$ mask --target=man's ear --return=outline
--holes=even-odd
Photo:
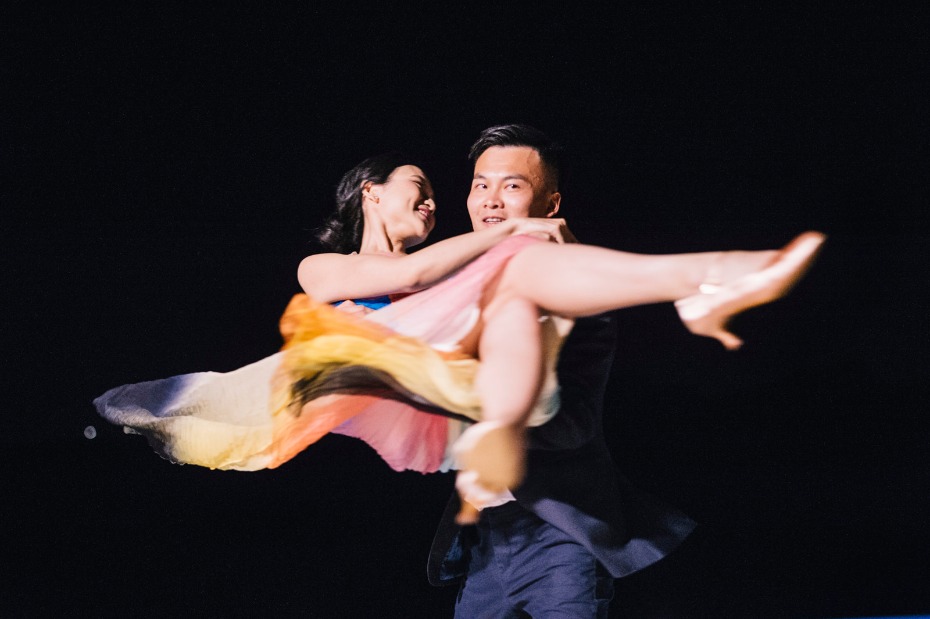
[[[560,207],[561,195],[559,192],[553,192],[548,199],[546,217],[551,217],[555,216],[558,212]]]

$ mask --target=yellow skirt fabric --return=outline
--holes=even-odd
[[[481,297],[487,285],[517,252],[538,240],[513,236],[432,288],[405,297],[365,316],[347,313],[299,294],[293,298],[283,314],[280,326],[285,342],[281,352],[229,373],[201,372],[114,388],[94,400],[99,414],[129,432],[145,435],[155,450],[169,460],[217,469],[256,470],[280,466],[329,432],[360,438],[372,446],[393,469],[432,472],[455,468],[451,447],[468,424],[481,419],[481,404],[474,387],[479,361],[462,349],[462,342],[479,327]],[[561,343],[571,327],[571,321],[546,316],[543,321],[547,379],[530,421],[533,426],[547,421],[559,406],[554,368]]]

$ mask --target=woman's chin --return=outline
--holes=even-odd
[[[405,247],[413,247],[417,245],[421,244],[426,241],[432,229],[425,229],[406,239],[405,240]]]

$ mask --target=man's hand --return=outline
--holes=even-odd
[[[512,218],[514,228],[512,234],[516,235],[523,234],[546,240],[550,240],[559,243],[577,243],[577,240],[568,227],[565,219],[559,218]]]

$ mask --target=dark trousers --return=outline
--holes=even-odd
[[[555,527],[543,521],[513,501],[501,506],[483,510],[477,526],[477,541],[471,549],[468,572],[459,592],[455,614],[456,619],[515,619],[529,617],[536,619],[569,619],[606,618],[613,593],[613,580],[588,550]]]

